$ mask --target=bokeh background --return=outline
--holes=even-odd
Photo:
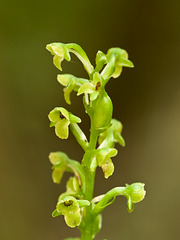
[[[47,114],[56,106],[67,106],[64,101],[62,88],[56,80],[56,75],[60,72],[52,65],[52,57],[45,49],[46,44],[57,41],[66,43],[73,42],[80,44],[85,50],[93,64],[97,49],[105,52],[111,47],[118,46],[127,50],[130,58],[134,63],[135,69],[124,69],[120,78],[111,80],[107,87],[108,92],[114,103],[114,117],[122,121],[124,126],[123,135],[126,141],[126,147],[122,148],[118,146],[119,154],[113,161],[115,165],[115,172],[108,180],[104,179],[102,171],[98,168],[96,180],[95,195],[102,194],[114,187],[137,181],[146,182],[147,198],[140,204],[136,204],[134,212],[129,214],[126,208],[126,200],[119,198],[103,212],[103,228],[96,238],[113,240],[126,239],[166,240],[179,238],[179,231],[180,213],[179,209],[180,195],[180,69],[179,61],[180,51],[180,2],[176,0],[167,1],[121,0],[93,0],[89,1],[77,0],[26,1],[16,0],[5,1],[1,0],[0,13],[0,165],[0,239],[5,240],[58,240],[71,236],[79,236],[79,231],[75,229],[70,229],[65,225],[63,217],[53,219],[50,214],[54,209],[59,194],[65,190],[65,182],[70,175],[66,174],[61,185],[54,185],[51,179],[51,165],[48,159],[49,152],[59,150],[67,152],[70,157],[81,160],[83,153],[71,134],[68,140],[59,140],[54,133],[54,129],[50,129]],[[68,109],[82,118],[82,129],[86,128],[89,122],[83,111],[81,97],[76,98],[75,93],[72,97],[73,104]],[[73,58],[71,63],[63,62],[64,73],[72,73],[78,76],[86,77],[86,73],[77,59]]]

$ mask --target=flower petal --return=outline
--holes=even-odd
[[[95,91],[95,87],[92,83],[88,82],[90,83],[84,83],[79,89],[77,94],[78,96],[84,93],[89,93],[89,94],[94,92]]]
[[[80,210],[79,208],[78,210],[74,212],[70,212],[64,216],[65,221],[68,226],[72,228],[73,228],[80,225],[81,221],[81,217]]]
[[[60,169],[56,168],[58,169],[54,169],[52,175],[53,182],[59,184],[60,183],[64,173],[65,169],[66,168],[58,168]]]
[[[61,63],[63,60],[63,58],[59,56],[55,55],[53,58],[53,62],[56,67],[61,71],[62,71]]]
[[[51,112],[50,112],[48,116],[50,121],[53,122],[57,122],[63,118],[67,118],[65,119],[69,120],[69,113],[65,108],[59,107],[54,108]]]
[[[55,123],[59,121],[60,119],[60,113],[58,109],[56,108],[54,109],[49,113],[48,117],[51,122]]]
[[[70,123],[71,122],[67,119],[63,119],[59,121],[58,121],[55,126],[55,132],[58,137],[62,139],[67,139],[69,135],[69,131],[68,127]]]
[[[71,104],[70,95],[72,91],[72,90],[68,88],[64,88],[64,98],[66,102],[66,103],[70,105]]]
[[[71,80],[71,77],[70,76],[72,75],[68,74],[58,74],[57,77],[58,82],[64,86],[67,86]]]
[[[56,165],[63,162],[67,162],[69,159],[69,158],[65,153],[61,152],[51,152],[49,155],[50,162],[54,165]]]

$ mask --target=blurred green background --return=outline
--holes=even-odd
[[[180,2],[176,0],[167,1],[121,0],[99,0],[85,1],[81,0],[23,1],[1,1],[0,10],[0,116],[0,151],[1,155],[0,180],[0,239],[5,240],[58,240],[71,236],[78,236],[78,230],[70,229],[65,225],[63,217],[53,219],[50,214],[54,209],[59,194],[65,190],[65,181],[69,178],[66,174],[60,186],[53,184],[51,177],[51,165],[48,159],[49,152],[59,150],[68,152],[69,156],[80,160],[83,153],[71,134],[68,140],[59,140],[54,133],[54,129],[50,129],[47,114],[56,106],[67,106],[64,101],[62,88],[56,80],[56,75],[60,72],[52,65],[52,58],[45,48],[46,44],[57,41],[66,43],[73,42],[80,44],[87,53],[93,65],[97,49],[105,52],[111,47],[120,47],[127,50],[130,58],[134,63],[135,69],[124,69],[120,78],[111,80],[106,88],[114,104],[114,117],[122,121],[124,126],[123,135],[126,141],[126,147],[122,148],[118,146],[119,154],[113,161],[115,165],[115,172],[108,180],[104,179],[101,169],[97,171],[95,195],[104,193],[113,187],[139,181],[146,183],[147,196],[143,202],[136,205],[132,215],[127,212],[125,199],[118,198],[115,203],[105,210],[103,214],[103,228],[97,237],[99,239],[119,240],[142,239],[150,240],[155,239],[162,240],[179,239],[180,163],[180,67],[179,63],[180,49]],[[68,109],[83,120],[81,125],[84,129],[89,123],[83,111],[81,97],[77,98],[74,93],[72,97],[73,104]],[[64,73],[72,73],[78,76],[86,77],[85,71],[77,59],[73,58],[71,63],[63,62]]]

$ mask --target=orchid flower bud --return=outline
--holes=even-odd
[[[134,183],[130,185],[126,184],[126,187],[124,191],[124,195],[127,199],[128,200],[127,205],[128,203],[128,208],[129,212],[132,212],[134,208],[134,203],[137,203],[143,200],[145,196],[146,192],[144,189],[144,185],[146,184],[143,183]]]

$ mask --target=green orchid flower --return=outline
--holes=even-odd
[[[87,152],[84,154],[82,163],[83,165],[83,162],[88,162],[88,165],[91,171],[94,173],[97,167],[98,166],[102,168],[104,175],[105,178],[107,178],[113,174],[114,170],[114,166],[112,162],[111,157],[112,157],[116,156],[118,151],[114,148],[103,148],[101,149],[85,151]]]
[[[85,83],[80,87],[77,94],[78,96],[82,94],[86,94],[84,93],[90,94],[90,100],[93,101],[97,98],[100,92],[104,87],[103,83],[103,79],[101,75],[97,72],[95,72],[93,76],[93,80]]]
[[[52,176],[53,182],[58,184],[60,183],[62,178],[65,171],[71,171],[71,169],[67,167],[68,156],[64,153],[63,152],[60,152],[56,153],[50,153],[49,157],[50,161],[53,165],[53,169]]]
[[[81,119],[69,112],[65,109],[61,107],[56,107],[50,112],[48,116],[50,121],[51,121],[50,126],[50,127],[55,126],[55,132],[58,137],[62,139],[67,139],[69,135],[69,125],[75,123],[80,123],[81,121]]]
[[[53,166],[52,168],[53,168],[52,176],[54,183],[60,183],[62,178],[65,171],[68,172],[73,172],[76,177],[75,179],[78,179],[73,181],[73,185],[76,186],[75,188],[77,192],[77,181],[78,180],[78,184],[81,185],[84,178],[84,175],[82,171],[82,166],[77,161],[70,159],[65,153],[58,151],[60,152],[53,152],[49,154],[49,159]]]
[[[94,69],[89,60],[86,54],[82,48],[77,44],[73,43],[66,44],[60,43],[51,43],[46,46],[46,49],[51,52],[52,55],[54,55],[53,60],[54,65],[60,70],[62,71],[61,63],[64,59],[68,61],[72,60],[71,59],[70,53],[74,53],[83,64],[86,71],[90,74],[92,73]]]
[[[118,151],[114,148],[103,148],[98,150],[97,151],[96,156],[97,162],[99,166],[100,167],[102,168],[104,175],[104,176],[106,179],[113,174],[114,170],[114,166],[112,161],[111,158],[112,157],[116,156]]]
[[[65,44],[61,43],[51,43],[46,46],[46,49],[51,52],[51,53],[54,57],[53,58],[53,62],[54,64],[58,69],[62,71],[61,63],[64,59],[68,61],[72,60],[71,59],[68,49]]]
[[[130,68],[134,67],[133,63],[129,60],[128,59],[128,54],[124,49],[118,48],[112,48],[108,50],[107,55],[107,61],[110,61],[112,56],[114,55],[116,56],[115,65],[115,69],[113,74],[112,75],[113,78],[115,78],[119,77],[122,71],[122,67],[124,66],[125,67],[130,67]]]
[[[125,142],[121,134],[123,127],[121,122],[115,119],[112,119],[111,122],[111,127],[109,128],[105,131],[100,134],[99,137],[98,141],[100,145],[99,148],[110,147],[114,147],[115,143],[117,142],[122,146],[124,147],[125,146]]]
[[[108,81],[110,78],[111,77],[115,78],[119,77],[122,71],[122,67],[130,67],[130,68],[134,67],[133,63],[129,60],[128,59],[128,54],[124,49],[118,48],[113,48],[109,49],[106,56],[107,60],[107,64],[106,66],[101,73],[102,77]]]
[[[52,214],[52,216],[55,217],[60,215],[64,215],[64,218],[66,223],[69,227],[73,228],[80,225],[82,217],[81,210],[82,207],[89,206],[90,204],[90,202],[86,200],[78,200],[75,198],[71,196],[68,196],[63,199],[57,202],[56,209]]]
[[[134,204],[139,202],[143,200],[145,196],[146,192],[144,189],[145,184],[143,183],[134,183],[130,185],[126,184],[126,187],[124,191],[124,196],[127,198],[128,202],[127,200],[128,210],[130,212],[132,212],[134,208]]]
[[[70,97],[71,92],[73,91],[77,92],[82,85],[89,82],[87,79],[82,78],[78,78],[70,74],[59,74],[57,77],[58,82],[67,88],[64,88],[64,95],[65,101],[69,104],[71,104]]]

